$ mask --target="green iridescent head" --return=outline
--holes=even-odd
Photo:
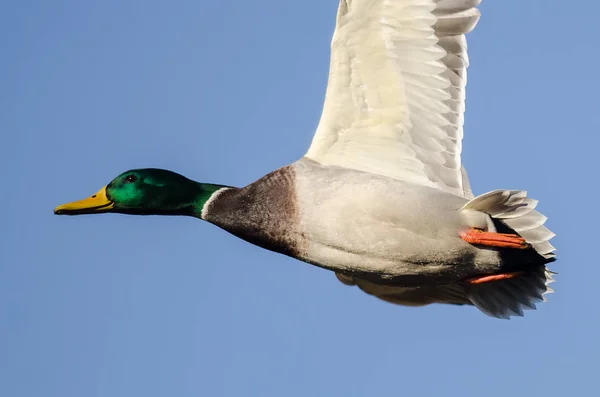
[[[202,206],[214,192],[224,186],[198,183],[174,172],[160,169],[138,169],[125,172],[118,176],[92,196],[86,199],[58,206],[53,212],[58,215],[74,215],[110,212],[139,215],[184,215],[199,216]]]

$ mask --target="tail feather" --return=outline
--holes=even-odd
[[[523,316],[523,310],[536,310],[536,304],[546,300],[546,294],[554,292],[548,285],[554,281],[552,274],[544,265],[539,265],[537,268],[519,277],[486,283],[470,285],[466,287],[465,293],[473,304],[484,313],[490,316],[508,320],[512,316]]]
[[[507,253],[507,257],[511,256],[508,262],[516,270],[523,267],[524,274],[515,278],[470,285],[466,286],[465,293],[473,304],[483,312],[491,316],[506,319],[512,316],[522,316],[524,310],[536,309],[536,303],[547,300],[545,295],[554,291],[548,285],[554,281],[552,272],[544,265],[555,260],[555,247],[548,241],[556,235],[544,225],[547,218],[536,210],[538,201],[527,197],[527,192],[519,190],[497,190],[479,196],[471,200],[462,209],[472,222],[477,223],[474,227],[482,227],[494,232],[499,228],[503,229],[507,228],[525,239],[539,256],[532,263],[528,257],[524,263],[519,263],[525,256]],[[486,214],[485,219],[481,218],[482,214]]]
[[[463,207],[463,211],[468,210],[482,212],[487,214],[495,220],[499,220],[522,237],[542,256],[547,259],[554,258],[555,247],[548,242],[556,235],[543,225],[547,219],[544,215],[535,210],[538,201],[527,197],[527,192],[518,190],[496,190],[491,192],[481,195],[471,200]]]

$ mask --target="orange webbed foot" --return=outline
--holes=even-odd
[[[525,249],[530,248],[530,245],[525,240],[525,239],[515,234],[509,234],[490,232],[485,232],[478,229],[473,228],[460,232],[460,235],[463,240],[471,244],[483,245],[489,247],[502,248]]]
[[[514,272],[510,273],[503,273],[474,277],[464,281],[470,284],[478,284],[490,282],[495,281],[510,279],[517,277],[523,274],[523,272]]]

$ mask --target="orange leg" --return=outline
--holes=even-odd
[[[514,272],[512,273],[504,273],[475,277],[465,280],[468,284],[478,284],[508,279],[514,278],[519,276],[523,274],[523,272]]]
[[[491,232],[484,232],[478,229],[473,228],[459,233],[461,238],[468,243],[491,247],[504,248],[527,249],[531,246],[523,238],[513,234],[507,234]]]

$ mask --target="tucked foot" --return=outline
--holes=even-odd
[[[460,235],[463,240],[471,244],[483,245],[484,246],[500,248],[506,248],[525,249],[530,248],[530,245],[520,236],[513,234],[507,234],[491,232],[484,232],[478,229],[471,228],[471,229],[461,232]]]
[[[469,284],[478,284],[490,282],[495,281],[510,279],[520,276],[524,273],[522,272],[514,272],[510,273],[502,273],[490,275],[480,276],[467,279],[465,282]]]

